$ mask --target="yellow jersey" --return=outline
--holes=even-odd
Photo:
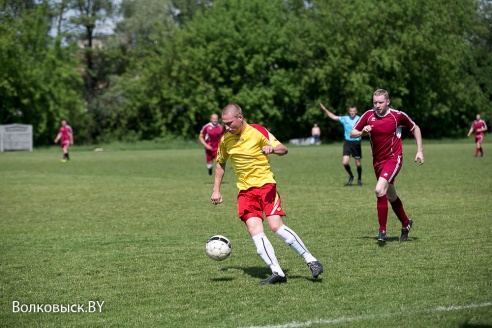
[[[246,127],[240,135],[235,135],[228,132],[221,139],[218,150],[216,160],[218,163],[223,164],[229,159],[237,177],[237,186],[239,190],[246,190],[252,187],[260,187],[268,183],[276,183],[273,172],[272,173],[269,158],[262,153],[262,146],[270,146],[275,147],[281,143],[264,127],[254,124],[246,124]]]

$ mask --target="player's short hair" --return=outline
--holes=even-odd
[[[242,115],[242,110],[240,106],[235,104],[229,104],[225,106],[222,112],[222,115],[228,114],[232,115],[236,117],[240,115]]]
[[[387,101],[389,99],[389,95],[388,91],[387,91],[383,89],[378,89],[374,92],[373,96],[377,97],[378,96],[384,96]]]

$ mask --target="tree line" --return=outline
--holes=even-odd
[[[21,123],[33,125],[35,145],[51,144],[61,119],[66,119],[75,131],[78,143],[91,144],[114,141],[194,139],[213,111],[219,113],[227,103],[237,103],[242,107],[248,121],[264,125],[282,140],[309,136],[312,123],[318,123],[326,140],[341,140],[341,127],[329,121],[319,107],[320,102],[339,115],[346,113],[348,105],[357,105],[360,113],[371,108],[373,90],[383,88],[390,92],[391,107],[406,111],[421,128],[425,138],[463,137],[478,112],[487,120],[492,119],[492,0],[403,0],[396,2],[383,2],[376,0],[207,0],[122,0],[118,2],[107,0],[1,0],[0,7],[0,124]]]

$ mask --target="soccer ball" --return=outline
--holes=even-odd
[[[224,260],[229,257],[232,247],[230,241],[225,237],[221,235],[215,235],[210,237],[206,244],[205,249],[207,255],[212,259],[216,261],[220,261]]]

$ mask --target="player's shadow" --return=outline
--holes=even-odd
[[[247,267],[227,266],[229,267],[225,267],[221,268],[221,271],[227,271],[232,269],[235,270],[240,270],[242,271],[246,274],[254,278],[262,279],[266,278],[271,275],[271,271],[269,268],[263,267]]]
[[[476,324],[468,323],[464,323],[460,325],[459,328],[492,328],[492,325],[486,324]]]
[[[377,237],[371,236],[363,236],[358,238],[362,239],[373,240],[374,240],[380,248],[381,247],[385,247],[388,243],[395,242],[400,242],[399,237],[397,236],[387,237],[387,238],[386,242],[381,242],[377,240]],[[418,237],[409,237],[407,241],[404,242],[410,242],[417,241],[418,239]]]
[[[221,278],[212,278],[211,281],[218,282],[225,282],[232,281],[235,279],[231,277],[223,277]]]
[[[264,267],[227,267],[221,268],[221,271],[227,271],[231,269],[244,271],[242,272],[256,279],[265,279],[271,275],[271,269]],[[322,282],[321,277],[316,279],[312,277],[298,276],[289,276],[288,274],[289,270],[283,269],[284,273],[287,275],[288,279],[304,279],[310,281],[314,283],[318,283]]]

